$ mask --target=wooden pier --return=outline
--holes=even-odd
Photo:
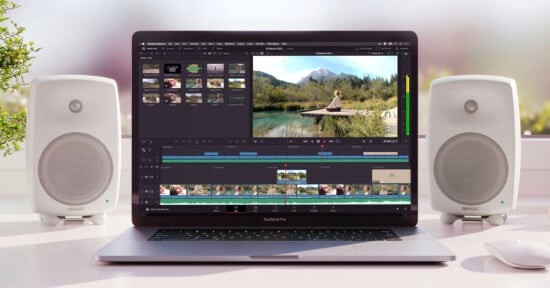
[[[342,109],[341,111],[336,111],[332,112],[328,111],[324,108],[319,109],[305,110],[299,111],[299,115],[303,117],[314,117],[315,119],[315,124],[319,124],[323,117],[329,116],[332,117],[343,117],[348,118],[355,115],[367,115],[368,111],[362,110]]]

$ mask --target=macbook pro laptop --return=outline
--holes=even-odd
[[[438,262],[455,260],[454,254],[416,226],[418,214],[417,147],[418,42],[414,32],[333,31],[297,32],[222,32],[147,31],[134,33],[132,44],[132,219],[134,226],[97,252],[96,259],[107,262],[279,262]]]

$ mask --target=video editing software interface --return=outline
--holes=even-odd
[[[368,211],[392,211],[411,208],[411,168],[410,85],[412,44],[407,42],[140,42],[139,46],[138,75],[138,112],[139,210],[146,214],[169,213],[174,214],[196,213],[248,214],[255,213],[364,213]]]

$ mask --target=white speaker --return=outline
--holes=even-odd
[[[28,180],[32,196],[34,211],[40,214],[41,221],[47,225],[54,225],[66,219],[89,219],[96,224],[103,223],[106,212],[117,205],[120,180],[120,156],[121,144],[119,104],[116,82],[111,79],[101,77],[73,75],[60,75],[40,78],[32,81],[27,116],[26,148]]]
[[[494,76],[469,75],[443,78],[432,81],[430,89],[430,109],[428,134],[431,201],[433,209],[442,212],[441,219],[443,223],[451,224],[458,219],[485,219],[492,225],[501,225],[516,206],[519,185],[521,146],[519,112],[516,84],[513,79]]]

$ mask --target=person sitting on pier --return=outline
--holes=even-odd
[[[334,97],[331,102],[325,109],[330,112],[337,112],[341,111],[341,93],[339,90],[335,90],[334,93]]]

